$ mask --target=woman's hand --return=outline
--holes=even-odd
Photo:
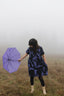
[[[19,62],[25,58],[28,54],[26,54],[28,53],[24,54],[24,56],[23,56],[19,59],[18,60]]]
[[[20,63],[22,59],[18,59],[18,60]]]

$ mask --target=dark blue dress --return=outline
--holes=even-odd
[[[44,60],[42,56],[44,53],[43,49],[40,45],[38,49],[37,50],[36,54],[34,54],[34,53],[31,49],[30,51],[30,47],[27,48],[26,53],[29,54],[28,64],[28,68],[29,76],[37,76],[42,75],[40,76],[47,75],[48,75],[48,67],[46,63],[45,64]]]

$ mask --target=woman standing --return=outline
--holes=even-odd
[[[35,92],[34,91],[34,77],[37,76],[38,76],[39,79],[41,83],[42,87],[43,94],[46,95],[45,83],[42,76],[47,75],[48,75],[48,69],[46,60],[44,52],[42,47],[38,45],[38,43],[36,39],[33,38],[29,40],[29,45],[28,43],[29,46],[26,51],[26,54],[18,60],[19,62],[23,59],[29,54],[28,65],[28,70],[30,78],[31,89],[31,93]]]

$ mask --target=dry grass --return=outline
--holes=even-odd
[[[18,70],[18,71],[15,72],[11,74],[9,73],[4,69],[3,68],[2,60],[1,58],[0,67],[0,96],[32,96],[30,93],[30,87],[31,89],[30,84],[30,80],[28,72],[28,65],[27,67],[28,63],[27,58],[25,59],[21,62],[21,64]],[[63,94],[64,90],[64,62],[63,57],[49,57],[48,55],[47,59],[49,72],[48,70],[48,76],[45,76],[43,77],[45,81],[47,93],[47,96],[64,96],[64,92]],[[42,93],[41,85],[39,80],[36,76],[34,79],[34,83],[35,91],[33,95],[34,96],[42,96],[42,95],[44,96]]]

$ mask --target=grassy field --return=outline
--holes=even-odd
[[[34,84],[35,90],[33,95],[31,94],[30,93],[31,88],[30,84],[30,80],[28,72],[28,68],[27,64],[28,66],[28,60],[27,62],[28,57],[27,57],[21,61],[21,64],[18,70],[18,71],[15,72],[11,74],[9,73],[4,69],[3,68],[2,58],[0,56],[0,96],[44,96],[42,92],[42,90],[40,82],[37,76],[36,78],[35,76],[34,80]],[[47,93],[47,96],[64,96],[64,57],[55,56],[57,57],[51,56],[47,56],[48,70],[49,68],[48,73],[48,75],[47,76],[43,76],[43,77],[45,81]]]

